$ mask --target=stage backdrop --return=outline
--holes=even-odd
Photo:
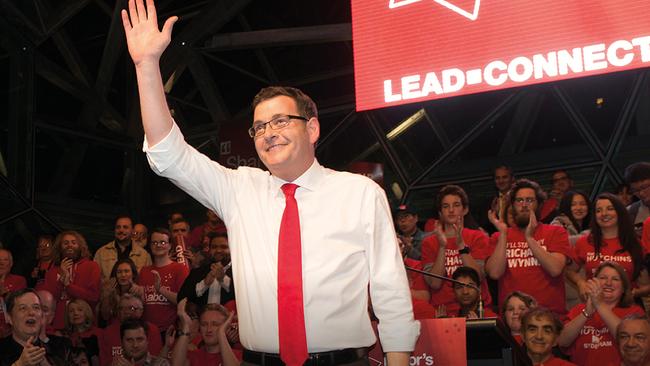
[[[413,102],[598,74],[650,66],[650,1],[646,0],[515,0],[352,0],[352,18],[356,96],[356,106],[359,111]]]

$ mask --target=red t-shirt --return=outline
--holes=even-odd
[[[120,335],[120,324],[117,320],[104,329],[101,336],[99,345],[100,351],[100,366],[107,366],[111,364],[114,357],[122,354],[122,349]],[[148,343],[148,351],[153,355],[158,355],[162,347],[162,342],[159,329],[155,324],[147,323],[148,327],[147,337]]]
[[[634,282],[633,276],[634,272],[634,264],[629,252],[625,251],[618,252],[623,249],[618,238],[604,239],[598,256],[596,256],[594,246],[589,240],[590,235],[584,235],[577,240],[575,248],[576,263],[585,267],[585,271],[587,279],[592,278],[598,266],[604,261],[612,261],[621,265],[625,270],[630,281]],[[649,251],[644,247],[642,249],[644,255]]]
[[[416,319],[420,319],[435,318],[435,310],[428,301],[423,300],[412,297],[412,301],[414,317]],[[412,290],[430,290],[424,279],[423,275],[419,273],[407,270],[407,276],[409,283],[409,288]],[[406,266],[420,270],[422,270],[422,263],[421,261],[405,257],[404,262]]]
[[[483,231],[464,228],[462,232],[462,236],[466,246],[470,248],[470,255],[477,260],[485,260],[491,253],[488,236]],[[441,287],[437,290],[432,290],[430,302],[434,307],[440,305],[445,305],[448,314],[453,314],[457,313],[461,306],[456,302],[453,287],[453,283],[447,281],[443,281]],[[447,238],[447,244],[445,252],[445,276],[451,278],[455,270],[463,265],[461,256],[458,252],[458,248],[456,244],[456,237]],[[423,240],[422,245],[422,263],[426,264],[433,263],[438,255],[439,245],[436,235],[431,235]],[[485,306],[487,306],[492,302],[486,281],[482,281],[481,286],[481,295]]]
[[[64,317],[67,301],[74,299],[82,299],[89,303],[91,309],[94,309],[99,299],[100,293],[100,279],[101,274],[99,265],[95,262],[86,258],[82,258],[72,266],[71,273],[71,281],[68,287],[64,288],[63,284],[59,279],[59,266],[55,264],[46,274],[45,281],[42,288],[49,291],[57,301],[56,310],[53,325],[54,329],[60,330],[64,328]]]
[[[525,238],[524,231],[518,228],[508,228],[506,250],[506,268],[504,273],[498,280],[499,303],[502,304],[508,294],[516,290],[525,292],[535,297],[539,305],[546,307],[561,315],[566,314],[565,299],[565,287],[564,276],[560,275],[555,277],[550,276],[542,267],[531,251]],[[533,236],[548,252],[562,254],[568,258],[573,259],[573,254],[568,239],[568,235],[564,228],[545,224],[539,224]],[[491,252],[493,252],[498,240],[499,234],[498,232],[491,237]]]
[[[535,366],[577,366],[574,363],[558,358],[552,356],[551,358],[544,362],[540,363],[532,364]]]
[[[0,282],[8,291],[7,295],[8,294],[14,291],[23,289],[27,287],[26,279],[22,276],[9,273],[5,277],[4,281]],[[6,322],[5,317],[4,310],[5,308],[4,303],[4,299],[0,299],[1,300],[0,307],[0,330],[5,330],[11,326]]]
[[[544,201],[544,202],[540,210],[540,214],[539,221],[544,221],[545,223],[548,217],[549,219],[549,215],[553,213],[553,212],[559,205],[559,201],[555,198],[551,197]]]
[[[222,362],[221,353],[208,353],[202,348],[187,352],[187,357],[190,366],[197,366],[210,365],[221,366]],[[242,352],[236,349],[233,349],[233,354],[234,352],[236,358],[241,361],[242,357]]]
[[[620,359],[616,343],[608,328],[598,313],[596,312],[584,325],[575,341],[568,349],[572,361],[578,365],[595,365],[620,364]],[[612,311],[621,319],[627,315],[632,314],[644,315],[644,310],[635,305],[625,308],[616,307]],[[569,312],[568,317],[571,320],[579,316],[584,316],[580,313],[585,308],[585,304],[578,304]]]
[[[189,272],[189,270],[186,265],[175,262],[171,263],[162,267],[149,266],[142,268],[138,280],[138,284],[144,287],[144,320],[148,321],[165,330],[176,321],[176,305],[172,304],[164,295],[156,292],[154,287],[155,279],[152,271],[157,271],[161,279],[161,287],[177,294]]]

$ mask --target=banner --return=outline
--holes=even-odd
[[[420,320],[421,326],[420,335],[409,361],[410,366],[467,366],[466,333],[466,318],[441,318],[439,319],[426,319]],[[387,364],[379,342],[369,352],[370,366],[383,366]]]
[[[352,19],[356,96],[356,106],[359,111],[414,102],[606,73],[650,66],[650,0],[615,1],[611,0],[519,0],[515,1],[463,0],[352,0]]]

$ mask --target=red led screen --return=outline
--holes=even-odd
[[[414,102],[618,71],[650,66],[650,0],[482,0],[352,0],[352,17],[355,70],[356,104],[359,111]]]

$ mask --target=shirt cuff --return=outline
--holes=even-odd
[[[199,297],[203,295],[208,288],[205,284],[204,281],[205,280],[202,280],[196,284],[195,289],[197,297]]]
[[[150,165],[154,171],[162,172],[172,165],[178,156],[178,146],[181,146],[184,142],[184,137],[176,123],[172,120],[172,127],[168,134],[160,141],[156,144],[152,146],[149,145],[145,134],[144,138],[142,151],[146,153]]]
[[[230,292],[231,283],[232,281],[230,277],[226,275],[225,275],[221,283],[221,288],[228,292]]]

